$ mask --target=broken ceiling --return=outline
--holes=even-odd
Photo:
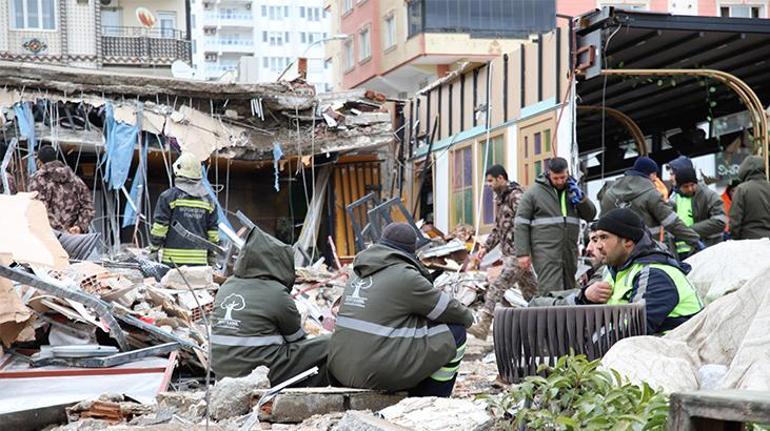
[[[383,105],[383,98],[361,90],[316,95],[313,87],[302,81],[250,84],[222,83],[126,74],[68,67],[6,62],[0,61],[0,126],[12,132],[13,110],[9,107],[18,102],[48,103],[47,107],[56,107],[57,126],[62,127],[62,133],[43,134],[42,139],[56,139],[60,136],[82,136],[80,143],[98,144],[93,135],[102,125],[93,120],[93,112],[100,113],[107,102],[112,103],[116,121],[138,126],[146,132],[174,138],[181,149],[191,151],[203,159],[216,152],[222,157],[246,160],[271,160],[274,144],[279,143],[285,156],[295,156],[370,149],[391,143],[394,139],[391,119]],[[44,121],[38,121],[36,129],[51,129]]]

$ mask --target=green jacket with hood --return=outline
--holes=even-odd
[[[247,376],[255,367],[263,365],[270,369],[268,377],[273,385],[281,382],[317,365],[322,369],[320,374],[299,384],[306,386],[327,386],[327,380],[324,364],[326,360],[329,336],[324,336],[308,339],[301,325],[301,318],[290,295],[295,279],[294,256],[291,248],[257,228],[253,228],[248,235],[234,268],[234,274],[220,288],[216,296],[212,325],[212,367],[218,378]]]
[[[661,227],[675,236],[677,240],[685,242],[692,246],[697,246],[700,236],[692,229],[686,226],[669,204],[663,201],[662,195],[656,190],[654,185],[646,175],[630,169],[624,176],[616,180],[601,196],[601,213],[604,214],[613,208],[629,208],[642,218],[645,224],[651,232],[654,239],[656,239]]]
[[[538,280],[538,295],[543,295],[549,292],[576,288],[575,276],[577,271],[578,239],[580,231],[580,219],[592,221],[596,214],[596,208],[587,197],[576,205],[570,204],[566,195],[569,190],[558,191],[551,185],[546,173],[542,173],[537,178],[535,183],[527,189],[519,204],[515,220],[515,243],[517,256],[530,256]],[[565,215],[562,208],[562,198],[566,200]]]
[[[457,347],[452,334],[446,324],[459,324],[469,328],[474,321],[469,310],[446,293],[434,288],[427,270],[412,256],[388,246],[377,244],[359,253],[354,262],[354,272],[345,289],[334,332],[330,342],[328,363],[329,373],[346,387],[395,391],[410,389],[452,360],[456,353]]]
[[[727,217],[724,210],[724,204],[720,196],[703,183],[699,183],[695,193],[691,198],[692,210],[692,218],[695,222],[690,227],[700,236],[706,245],[710,246],[715,244],[721,242],[725,226],[727,222]],[[676,205],[678,193],[672,195],[669,200],[675,212],[677,212],[677,205]]]
[[[770,184],[765,177],[765,168],[763,158],[755,155],[746,158],[740,166],[738,175],[741,182],[736,188],[733,194],[729,225],[733,239],[749,239],[770,238]]]

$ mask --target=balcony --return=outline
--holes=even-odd
[[[104,64],[121,65],[171,65],[176,59],[191,63],[191,42],[186,39],[183,31],[171,29],[147,29],[143,27],[116,27],[104,26],[102,38],[102,52]]]
[[[252,28],[254,24],[253,19],[253,14],[249,11],[236,12],[230,11],[221,11],[217,12],[209,12],[204,14],[205,24],[206,27],[218,26],[241,27]]]
[[[228,38],[224,37],[217,38],[209,38],[205,39],[205,51],[208,52],[231,53],[253,53],[254,47],[253,39]]]

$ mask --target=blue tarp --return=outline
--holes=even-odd
[[[116,122],[114,118],[113,107],[110,102],[106,102],[105,106],[106,110],[106,166],[105,179],[108,184],[110,189],[115,190],[121,189],[127,180],[133,157],[133,152],[137,141],[140,128],[138,125],[132,125]],[[141,118],[142,114],[141,103],[137,108],[137,118]]]
[[[280,191],[279,180],[279,160],[283,157],[283,153],[279,143],[275,141],[273,149],[274,163],[275,180],[274,187],[277,192]]]
[[[211,186],[208,180],[207,173],[205,166],[203,166],[202,184],[203,184],[212,200],[216,203],[217,208],[218,220],[219,223],[224,223],[229,229],[234,230],[231,224],[227,218],[220,204],[218,199]],[[220,238],[225,238],[224,233],[220,231]]]
[[[30,176],[36,172],[36,154],[37,146],[34,123],[34,117],[29,102],[15,104],[14,109],[16,117],[16,122],[19,128],[20,133],[27,138],[28,148],[27,169]]]
[[[142,147],[140,153],[140,160],[136,170],[129,195],[134,204],[141,207],[141,203],[140,200],[143,200],[138,193],[141,187],[143,196],[146,195],[147,191],[144,182],[147,165],[148,144],[146,138],[142,141]],[[126,204],[124,211],[122,228],[124,228],[135,224],[137,215],[133,207],[129,204]]]

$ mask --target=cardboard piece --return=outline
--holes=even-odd
[[[12,283],[8,279],[0,278],[0,339],[5,347],[9,347],[13,342],[17,340],[24,329],[33,322],[34,316],[28,308],[22,303],[21,299],[13,287]]]
[[[27,264],[34,264],[54,269],[62,269],[68,265],[68,255],[56,238],[54,232],[49,223],[45,206],[42,202],[34,199],[34,193],[20,193],[16,195],[0,195],[0,206],[3,210],[3,223],[0,223],[0,262],[14,261]]]

